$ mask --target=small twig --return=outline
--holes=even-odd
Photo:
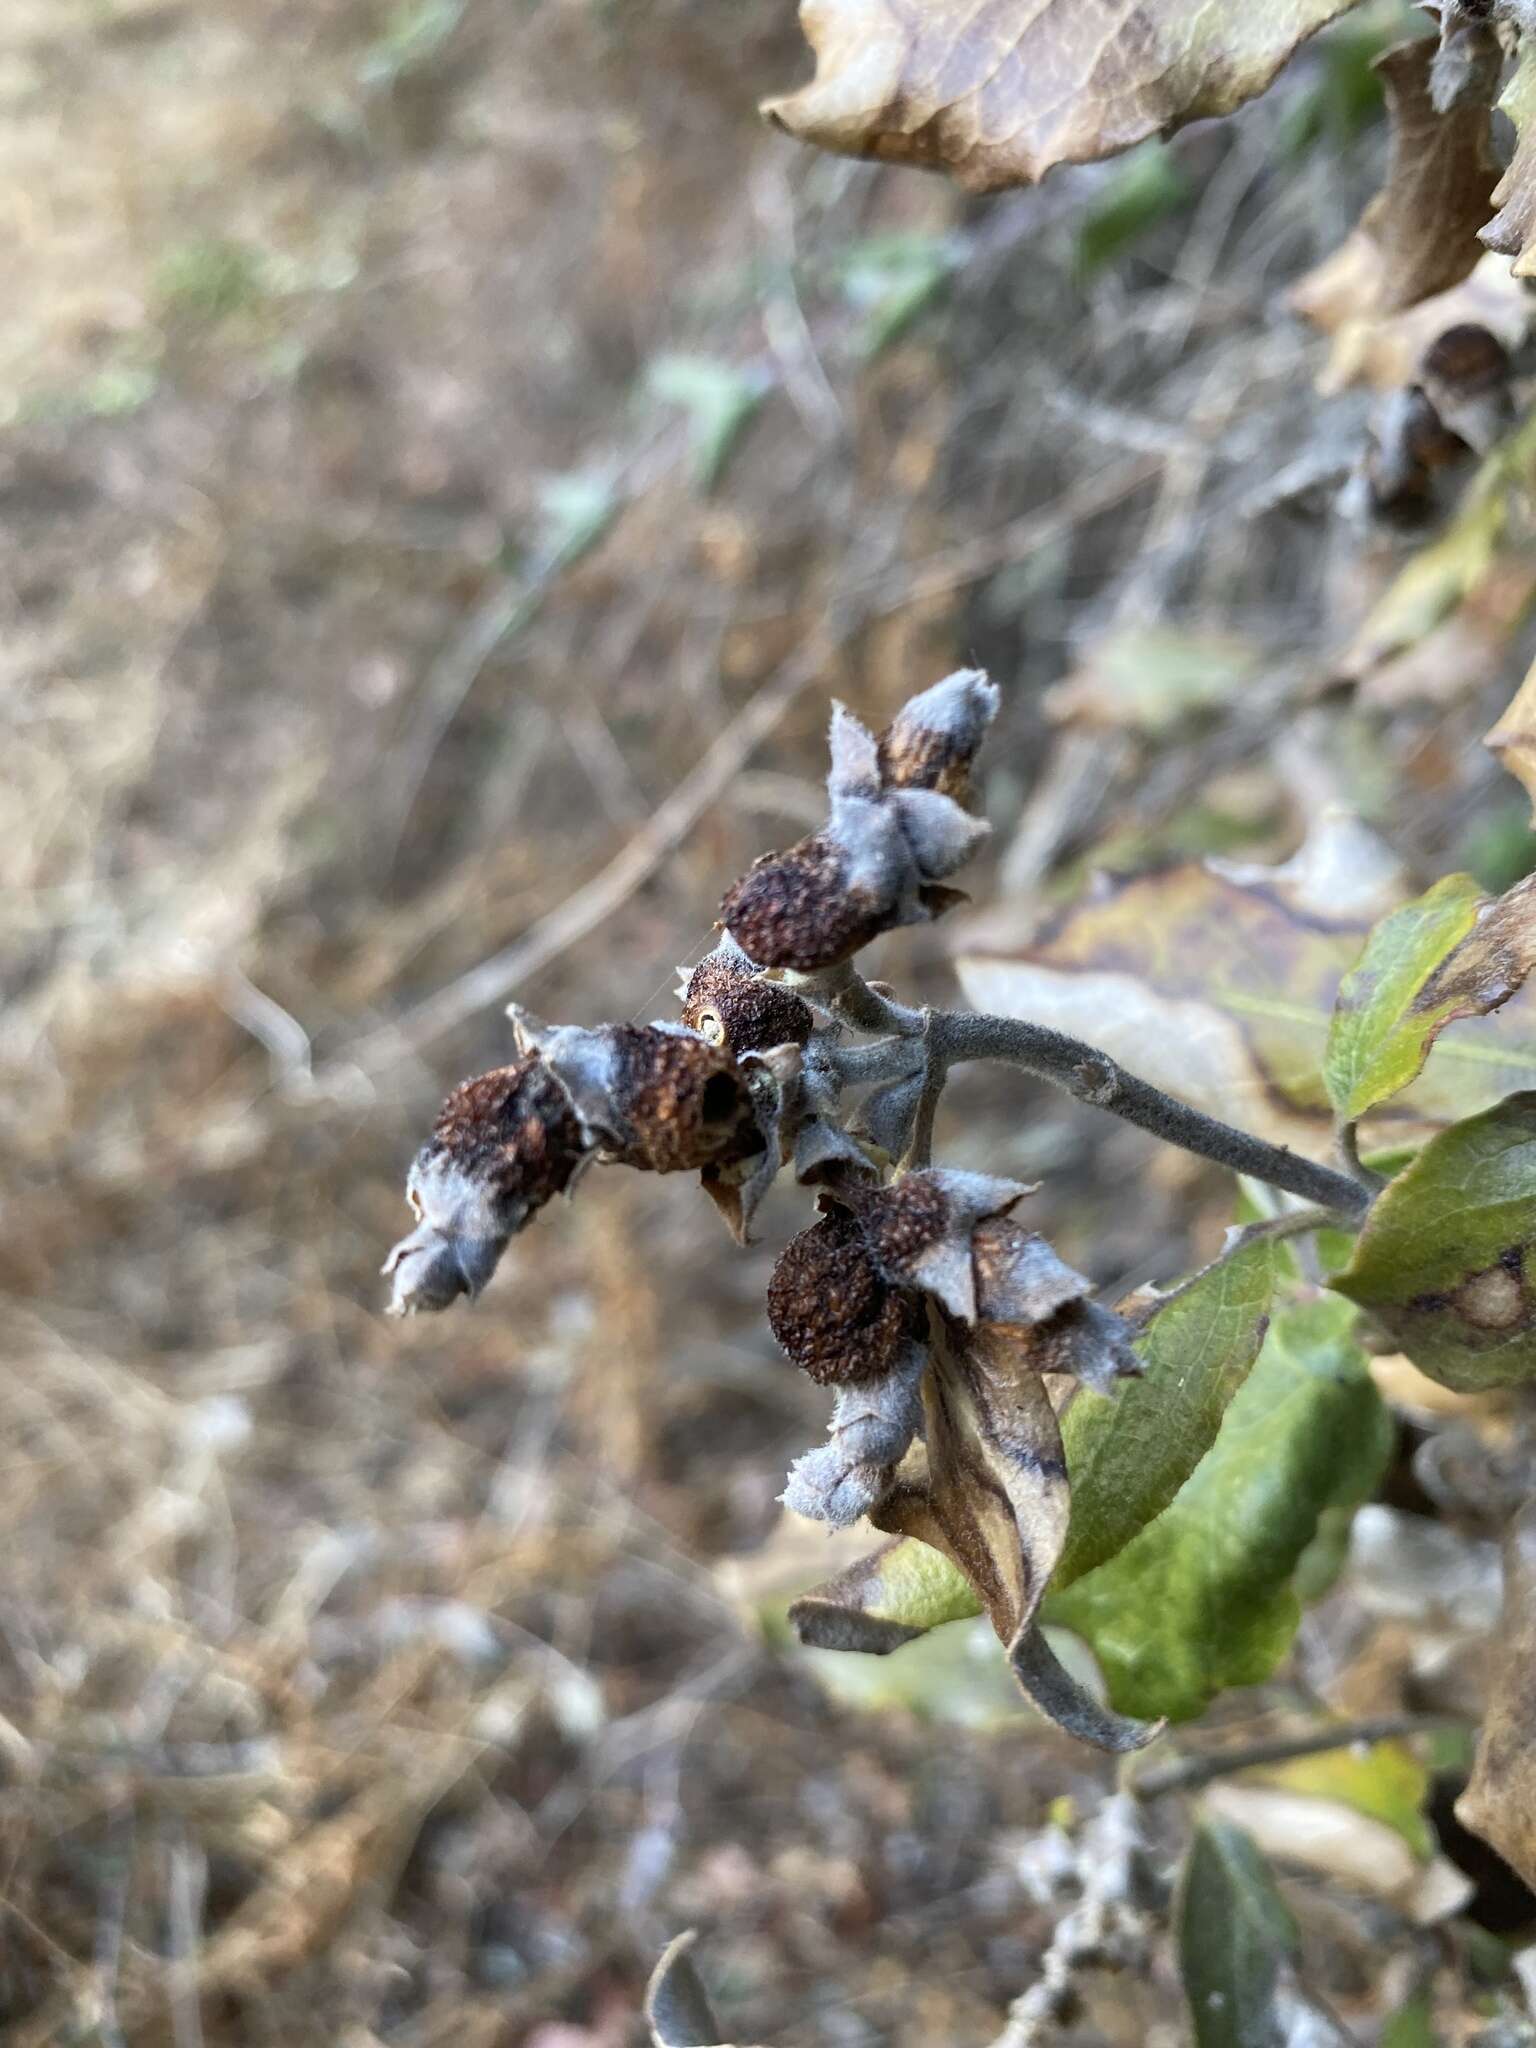
[[[932,1028],[935,1057],[946,1067],[963,1061],[989,1059],[1010,1063],[1185,1150],[1261,1180],[1349,1218],[1362,1217],[1372,1196],[1358,1181],[1191,1108],[1127,1072],[1098,1048],[1047,1027],[1014,1019],[946,1012],[933,1014]]]
[[[1332,1751],[1466,1726],[1465,1722],[1446,1715],[1397,1715],[1332,1726],[1299,1737],[1271,1739],[1212,1754],[1186,1757],[1140,1773],[1128,1772],[1126,1789],[1139,1799],[1150,1800],[1170,1792],[1194,1790],[1222,1777],[1250,1768],[1274,1764]]]
[[[1358,1146],[1358,1123],[1352,1120],[1340,1124],[1336,1136],[1337,1149],[1351,1177],[1372,1195],[1386,1185],[1385,1177],[1366,1165],[1360,1157]]]
[[[931,1162],[934,1130],[938,1106],[948,1077],[947,1064],[933,1055],[931,1030],[931,1013],[925,1013],[927,1058],[927,1069],[905,1161],[906,1165],[913,1168],[925,1167]]]
[[[1336,1212],[1323,1206],[1289,1211],[1254,1223],[1235,1231],[1216,1257],[1176,1286],[1157,1295],[1139,1316],[1122,1310],[1132,1323],[1139,1327],[1206,1279],[1211,1273],[1225,1266],[1255,1242],[1283,1240],[1338,1223]]]

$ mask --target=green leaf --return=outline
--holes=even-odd
[[[1054,1584],[1060,1590],[1115,1555],[1169,1505],[1216,1438],[1226,1407],[1252,1367],[1263,1340],[1279,1269],[1278,1247],[1262,1239],[1202,1276],[1160,1309],[1135,1342],[1146,1369],[1141,1381],[1128,1381],[1113,1398],[1081,1390],[1066,1413],[1062,1430],[1073,1497],[1068,1539]]]
[[[1254,1842],[1244,1831],[1226,1822],[1209,1821],[1197,1829],[1185,1867],[1178,1916],[1181,1973],[1190,2008],[1196,2048],[1265,2048],[1280,2037],[1274,2008],[1283,1973],[1298,1947],[1294,1923]]]
[[[1338,1116],[1351,1123],[1416,1080],[1439,1033],[1455,1018],[1486,1014],[1502,1005],[1522,985],[1536,956],[1536,883],[1525,881],[1491,905],[1468,875],[1451,875],[1376,925],[1361,957],[1341,983],[1323,1062],[1329,1095]]]
[[[1386,2022],[1381,2032],[1379,2048],[1440,2048],[1440,2038],[1434,2027],[1432,2004],[1428,1994],[1421,1994],[1399,2008]]]
[[[1319,1515],[1316,1533],[1299,1558],[1291,1583],[1300,1605],[1308,1607],[1324,1597],[1336,1583],[1347,1560],[1350,1532],[1356,1509],[1372,1497],[1391,1463],[1398,1436],[1398,1424],[1387,1404],[1381,1400],[1373,1406],[1369,1422],[1363,1427],[1352,1477]]]
[[[1224,1687],[1258,1683],[1269,1676],[1287,1652],[1301,1611],[1292,1578],[1328,1507],[1359,1497],[1379,1475],[1379,1398],[1343,1305],[1324,1296],[1278,1315],[1248,1378],[1231,1400],[1215,1442],[1168,1508],[1114,1557],[1048,1603],[1046,1618],[1082,1634],[1096,1652],[1115,1709],[1133,1715],[1191,1719]]]
[[[981,1614],[983,1605],[957,1566],[935,1549],[913,1537],[892,1540],[792,1604],[788,1619],[802,1642],[824,1649],[883,1654],[946,1622]]]
[[[1336,1113],[1351,1122],[1408,1084],[1421,1070],[1436,1031],[1453,1013],[1424,1012],[1419,1001],[1426,984],[1474,926],[1482,894],[1469,876],[1452,874],[1434,885],[1427,893],[1381,920],[1370,934],[1360,960],[1341,982],[1325,1053],[1324,1076]]]
[[[1433,1379],[1460,1392],[1521,1383],[1536,1376],[1536,1267],[1526,1273],[1536,1241],[1536,1092],[1524,1091],[1436,1136],[1377,1198],[1348,1267],[1328,1284],[1371,1312],[1415,1364]]]

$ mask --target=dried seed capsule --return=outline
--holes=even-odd
[[[773,1334],[788,1356],[820,1385],[843,1385],[877,1378],[893,1369],[922,1330],[919,1308],[911,1296],[882,1279],[853,1217],[837,1211],[793,1239],[779,1258],[768,1286],[767,1311]]]
[[[748,1052],[763,1051],[784,1044],[805,1045],[816,1021],[809,1007],[792,989],[762,979],[751,961],[730,947],[720,947],[704,957],[692,971],[683,999],[682,1021],[709,1042],[739,1059]]]
[[[480,1179],[509,1218],[521,1206],[518,1222],[565,1189],[586,1151],[578,1123],[566,1091],[535,1054],[465,1081],[448,1096],[420,1158],[447,1157],[463,1174]]]
[[[829,816],[824,828],[784,852],[766,856],[732,887],[722,905],[722,919],[736,945],[762,966],[812,973],[847,959],[884,931],[936,917],[955,900],[954,892],[934,888],[972,856],[989,829],[938,788],[883,784],[878,742],[844,706],[835,707],[830,735]],[[949,684],[925,695],[941,702],[930,723],[939,734],[940,751],[955,759],[970,743],[969,726]],[[979,678],[976,691],[990,690]]]
[[[690,1033],[653,1026],[613,1025],[604,1032],[613,1059],[609,1089],[614,1119],[614,1140],[604,1145],[605,1154],[623,1164],[660,1173],[695,1169],[742,1160],[764,1148],[751,1096],[729,1053]]]
[[[891,903],[885,893],[851,887],[847,860],[842,848],[825,832],[810,836],[785,851],[762,856],[727,893],[721,904],[720,918],[737,944],[762,966],[810,973],[850,957],[889,926]]]
[[[1003,1325],[1030,1326],[1045,1322],[1067,1303],[1085,1298],[1091,1291],[1090,1283],[1062,1260],[1044,1237],[1025,1228],[1008,1215],[989,1218],[977,1225],[971,1237],[978,1315],[981,1320]]]
[[[880,774],[884,787],[933,790],[964,804],[970,797],[970,769],[1000,702],[1000,692],[981,670],[960,670],[910,700],[877,740]]]
[[[1002,1215],[1033,1189],[1023,1184],[962,1171],[929,1168],[907,1173],[889,1185],[866,1192],[849,1190],[844,1199],[855,1212],[876,1265],[891,1283],[931,1294],[949,1314],[968,1324],[977,1318],[976,1283],[972,1252],[973,1231],[983,1219]]]
[[[536,1055],[529,1053],[513,1065],[467,1080],[450,1095],[408,1175],[407,1197],[419,1221],[416,1229],[395,1246],[383,1270],[393,1281],[390,1313],[444,1310],[462,1294],[477,1296],[491,1276],[508,1241],[536,1211],[568,1185],[589,1149],[567,1093]]]
[[[1515,416],[1510,354],[1501,340],[1482,324],[1468,322],[1455,325],[1442,332],[1424,353],[1419,366],[1419,379],[1443,425],[1478,453],[1486,453],[1512,423]]]

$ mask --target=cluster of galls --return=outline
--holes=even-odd
[[[836,1389],[828,1442],[796,1461],[783,1499],[797,1514],[846,1527],[874,1510],[895,1484],[897,1467],[924,1424],[921,1388],[936,1349],[962,1356],[979,1330],[1005,1342],[1014,1368],[1040,1375],[1067,1375],[1102,1392],[1141,1370],[1123,1320],[1090,1299],[1090,1284],[1010,1213],[1032,1188],[990,1176],[932,1168],[911,1171],[882,1186],[847,1184],[821,1195],[822,1219],[786,1246],[770,1282],[766,1304],[773,1333],[786,1354],[816,1381]],[[1007,1429],[1006,1417],[993,1416],[993,1428]]]
[[[788,986],[762,977],[763,969],[814,968],[845,957],[881,930],[936,914],[956,893],[936,886],[976,845],[987,829],[964,809],[971,761],[997,705],[997,690],[978,671],[961,671],[912,700],[878,739],[840,706],[833,717],[828,826],[801,846],[760,862],[727,896],[722,915],[728,936],[687,978],[681,1022],[550,1027],[513,1007],[520,1056],[516,1063],[464,1082],[450,1097],[408,1177],[407,1197],[419,1222],[386,1262],[393,1314],[439,1310],[483,1290],[508,1242],[553,1195],[570,1189],[589,1162],[608,1161],[654,1172],[697,1171],[739,1239],[781,1165],[792,1162],[798,1179],[812,1183],[876,1172],[868,1149],[847,1135],[836,1112],[843,1082],[835,1054],[840,1032]]]
[[[899,1038],[861,1049],[844,1045],[844,1027],[816,1003],[815,975],[844,961],[881,931],[938,915],[958,897],[945,884],[987,831],[967,808],[972,761],[997,707],[997,690],[979,671],[963,670],[921,694],[877,737],[839,706],[832,721],[828,823],[789,851],[764,857],[724,898],[722,942],[687,977],[680,1022],[550,1027],[513,1006],[518,1060],[459,1086],[411,1168],[406,1191],[418,1225],[389,1255],[393,1314],[443,1309],[484,1289],[511,1237],[596,1161],[656,1172],[695,1171],[741,1241],[757,1204],[784,1165],[819,1191],[823,1217],[780,1257],[768,1292],[769,1321],[787,1355],[836,1394],[829,1442],[797,1462],[784,1499],[798,1511],[838,1525],[854,1521],[890,1491],[898,1463],[925,1427],[920,1387],[936,1350],[953,1353],[969,1329],[1007,1330],[1016,1357],[1040,1373],[1069,1373],[1101,1388],[1136,1367],[1122,1323],[1089,1300],[1087,1284],[1009,1214],[1028,1189],[982,1176],[925,1169],[890,1177],[910,1137],[923,1086],[922,1045]],[[876,1081],[853,1119],[843,1109],[846,1086]]]
[[[392,1250],[384,1269],[393,1282],[391,1313],[445,1309],[461,1295],[476,1296],[488,1282],[509,1240],[555,1195],[568,1190],[591,1160],[602,1159],[660,1173],[694,1169],[716,1177],[738,1172],[764,1150],[765,1140],[749,1083],[732,1056],[679,1025],[547,1027],[520,1012],[514,1017],[521,1055],[513,1065],[467,1080],[450,1095],[408,1175],[407,1196],[418,1226]]]

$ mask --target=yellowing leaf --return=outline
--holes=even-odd
[[[801,1641],[813,1647],[878,1655],[886,1653],[947,1622],[981,1613],[983,1604],[962,1572],[936,1549],[917,1541],[897,1537],[792,1603],[788,1616]]]
[[[1246,1774],[1253,1782],[1271,1785],[1298,1795],[1344,1805],[1395,1830],[1417,1860],[1427,1862],[1436,1852],[1435,1838],[1424,1811],[1431,1783],[1427,1767],[1402,1743],[1382,1742],[1360,1749],[1335,1749],[1256,1769]]]
[[[1536,1380],[1536,1093],[1520,1093],[1438,1135],[1377,1197],[1348,1267],[1328,1285],[1370,1310],[1419,1369],[1448,1387],[1469,1392]]]
[[[818,59],[814,80],[794,94],[764,103],[767,116],[802,139],[838,152],[945,170],[970,191],[986,191],[1036,181],[1054,165],[1107,157],[1193,119],[1229,113],[1265,89],[1299,43],[1353,6],[1356,0],[1245,0],[1243,5],[1215,6],[1208,0],[1094,0],[819,0],[802,0],[801,23]]]
[[[1536,542],[1530,486],[1536,471],[1536,416],[1535,412],[1487,455],[1443,533],[1411,557],[1372,609],[1333,671],[1341,679],[1356,681],[1413,647],[1468,599],[1511,557],[1528,556]]]
[[[1410,1084],[1422,1070],[1435,1039],[1454,1018],[1486,1014],[1502,1005],[1522,986],[1536,961],[1536,878],[1520,883],[1494,904],[1484,897],[1470,876],[1452,875],[1380,922],[1370,935],[1363,955],[1341,984],[1326,1050],[1325,1079],[1338,1116],[1351,1123]]]

